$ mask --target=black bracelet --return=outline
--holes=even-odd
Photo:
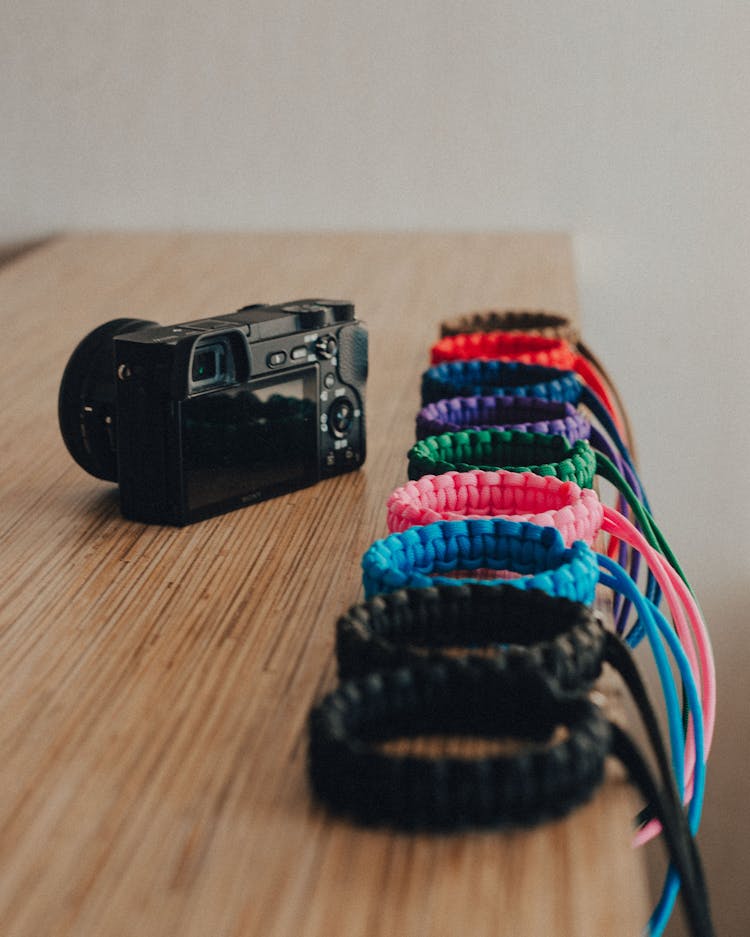
[[[478,668],[499,666],[510,670],[539,672],[552,681],[557,691],[579,693],[588,690],[601,675],[604,663],[609,663],[625,683],[644,723],[666,787],[673,775],[657,718],[629,647],[617,636],[605,629],[597,613],[587,606],[537,590],[520,590],[512,586],[475,583],[417,589],[403,589],[377,596],[351,608],[336,623],[336,655],[340,680],[426,661],[446,659],[446,653],[465,657]],[[656,815],[651,802],[637,816],[637,826],[644,825]]]
[[[656,752],[663,785],[658,785],[641,753],[624,731],[607,720],[600,708],[580,694],[560,694],[542,671],[504,666],[501,656],[492,665],[464,658],[426,661],[345,681],[311,711],[309,730],[309,775],[315,794],[333,810],[369,825],[384,824],[407,830],[457,831],[465,828],[529,825],[561,817],[590,799],[602,781],[608,754],[619,758],[660,819],[671,860],[681,878],[683,899],[693,937],[710,937],[714,933],[700,858],[678,796],[662,744]],[[513,738],[526,743],[517,754],[479,757],[427,757],[390,753],[382,745],[389,740],[451,734],[488,740]],[[567,730],[561,740],[552,737],[558,726]],[[655,717],[647,727],[660,738]]]
[[[562,598],[555,598],[539,590],[521,590],[510,585],[466,584],[402,590],[377,596],[367,602],[354,606],[337,621],[336,650],[340,680],[362,675],[375,670],[392,669],[430,659],[443,658],[447,649],[469,656],[478,666],[489,665],[500,655],[507,667],[541,669],[563,691],[578,691],[591,685],[600,675],[607,641],[606,634],[596,615],[588,606]]]
[[[467,827],[530,824],[564,815],[589,799],[602,780],[611,734],[608,722],[596,706],[581,696],[558,697],[546,681],[496,665],[490,669],[465,660],[445,660],[375,673],[344,682],[310,713],[310,777],[316,795],[337,812],[347,814],[366,824],[390,824],[402,829],[459,830]],[[537,743],[516,754],[472,758],[399,756],[382,750],[379,743],[398,738],[450,734],[500,739],[512,738]],[[568,729],[563,739],[549,742],[554,731],[560,724]]]

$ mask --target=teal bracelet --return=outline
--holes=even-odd
[[[476,582],[491,585],[507,584],[522,589],[537,588],[549,594],[590,605],[594,601],[599,572],[596,553],[582,541],[577,541],[567,549],[559,532],[555,528],[495,517],[460,521],[439,521],[423,526],[415,526],[377,541],[367,550],[362,559],[363,581],[366,598],[404,588],[422,588],[437,585],[459,585]],[[521,575],[510,579],[457,578],[439,574],[454,571],[485,569],[507,571]]]

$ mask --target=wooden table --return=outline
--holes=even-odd
[[[0,270],[3,336],[0,453],[2,573],[0,589],[0,932],[7,937],[431,937],[521,935],[638,935],[649,911],[642,861],[628,846],[636,799],[621,781],[611,780],[591,803],[564,821],[531,831],[432,837],[363,830],[331,817],[312,801],[306,779],[306,719],[312,701],[333,685],[332,644],[336,615],[361,597],[359,560],[366,547],[385,532],[385,499],[406,477],[405,453],[412,441],[420,377],[440,319],[488,304],[552,308],[575,313],[576,299],[570,241],[560,234],[79,235],[57,238]],[[125,314],[170,323],[225,313],[247,303],[311,295],[352,298],[371,331],[367,464],[360,472],[183,529],[148,527],[122,520],[114,487],[86,475],[69,457],[57,432],[56,399],[62,368],[79,338],[103,321]]]

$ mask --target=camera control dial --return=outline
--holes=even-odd
[[[340,397],[331,406],[328,413],[328,423],[330,430],[335,437],[342,438],[346,436],[352,425],[354,414],[354,407],[350,400],[345,397]]]
[[[328,360],[335,355],[338,347],[336,340],[332,335],[324,335],[319,337],[315,343],[315,348],[317,356],[321,359]]]

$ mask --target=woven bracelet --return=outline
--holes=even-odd
[[[592,488],[596,467],[596,455],[586,440],[579,440],[570,446],[564,437],[509,430],[482,429],[448,433],[419,440],[408,452],[408,476],[412,481],[426,474],[438,475],[450,471],[463,472],[478,469],[493,471],[503,468],[516,472],[533,472],[538,475],[553,476],[565,481],[572,481],[584,488]]]
[[[418,414],[416,422],[416,435],[418,439],[447,432],[456,432],[464,429],[497,428],[534,432],[550,435],[563,435],[571,444],[580,439],[588,439],[591,431],[591,425],[587,418],[570,403],[563,401],[550,401],[539,398],[485,396],[487,397],[459,397],[446,399],[427,404]]]
[[[336,811],[352,815],[361,822],[394,825],[403,829],[453,830],[466,828],[537,823],[567,814],[574,806],[588,801],[603,779],[604,762],[611,744],[610,728],[598,707],[579,696],[559,699],[541,679],[497,665],[491,668],[463,661],[440,661],[375,673],[345,682],[312,711],[310,723],[310,777],[317,796]],[[476,758],[396,756],[383,750],[380,744],[390,739],[438,734],[504,739],[509,737],[538,743],[517,755]],[[542,748],[560,724],[568,728],[565,738]]]
[[[370,825],[385,824],[408,830],[454,831],[467,828],[529,825],[564,816],[591,798],[603,780],[606,757],[611,754],[619,758],[663,822],[671,859],[683,884],[683,895],[693,935],[703,937],[713,935],[706,888],[699,856],[668,773],[660,787],[636,746],[622,730],[607,720],[597,706],[580,695],[559,695],[541,673],[461,660],[429,661],[345,681],[312,710],[309,723],[309,777],[317,797],[332,809]],[[479,757],[423,756],[389,753],[386,743],[393,739],[446,735],[527,742],[517,754]],[[567,732],[555,740],[555,730],[562,725]]]
[[[533,332],[547,337],[564,339],[576,345],[580,338],[579,331],[569,317],[557,312],[541,310],[482,310],[468,313],[440,323],[440,338],[461,334],[484,331],[510,331]]]
[[[497,586],[501,580],[467,576],[459,579],[441,573],[481,570],[499,571],[519,574],[517,578],[502,580],[516,588],[537,588],[550,594],[589,604],[593,604],[598,573],[596,554],[581,540],[566,548],[559,532],[553,528],[495,518],[477,520],[441,521],[421,527],[413,527],[374,542],[362,558],[363,580],[366,598],[401,588],[430,586],[438,584],[455,585],[465,582],[482,582]]]
[[[538,590],[520,590],[509,585],[463,585],[397,590],[353,607],[337,621],[336,646],[339,678],[343,680],[377,670],[391,669],[429,659],[443,659],[447,648],[452,655],[460,651],[480,665],[500,655],[510,668],[540,668],[564,691],[578,691],[589,686],[600,676],[608,637],[595,613],[586,605],[551,596]]]
[[[574,372],[512,361],[449,361],[430,367],[423,373],[421,381],[421,405],[447,398],[459,396],[519,396],[566,402],[577,405],[581,395],[581,384]]]
[[[577,540],[583,540],[591,546],[602,528],[604,508],[595,492],[590,488],[581,489],[575,482],[565,482],[554,476],[544,476],[531,472],[517,472],[501,469],[497,471],[448,472],[438,475],[425,475],[395,490],[387,501],[387,521],[389,532],[402,531],[412,526],[428,524],[440,520],[464,520],[468,518],[500,516],[519,521],[531,521],[536,524],[555,527],[561,534],[567,547]]]
[[[575,370],[574,366],[577,355],[568,342],[563,339],[532,334],[527,332],[494,330],[465,333],[442,338],[430,347],[430,364],[459,360],[484,359],[517,360],[529,364],[535,364],[567,370]]]

